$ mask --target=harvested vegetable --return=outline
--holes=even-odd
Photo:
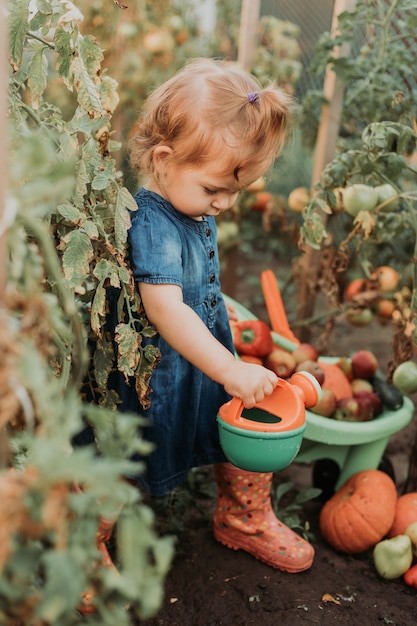
[[[261,357],[265,356],[273,350],[274,346],[270,330],[266,323],[260,320],[243,320],[235,323],[232,328],[234,344],[237,353]]]
[[[413,558],[411,538],[407,535],[399,535],[393,538],[384,540],[377,543],[374,548],[373,553],[374,564],[377,571],[381,577],[390,580],[398,578],[407,572],[411,566]]]
[[[321,532],[330,545],[339,551],[350,554],[361,553],[371,548],[385,537],[392,524],[394,517],[397,494],[395,483],[387,474],[379,470],[372,469],[356,473],[325,503],[320,513],[319,523]]]

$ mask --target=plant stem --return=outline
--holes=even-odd
[[[46,271],[49,276],[50,284],[54,286],[60,304],[64,312],[71,321],[72,333],[74,340],[74,348],[71,346],[67,354],[63,354],[63,367],[68,357],[72,367],[72,377],[75,385],[80,384],[88,361],[83,330],[83,326],[81,320],[74,297],[70,293],[61,272],[61,267],[56,252],[55,246],[52,240],[48,229],[49,225],[30,218],[29,216],[22,214],[19,216],[26,230],[32,234],[36,239],[43,253],[45,263]]]
[[[27,30],[26,35],[28,38],[32,38],[37,40],[47,47],[53,50],[55,49],[55,47],[53,43],[49,42],[35,33]]]

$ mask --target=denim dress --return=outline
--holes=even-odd
[[[154,338],[144,340],[158,347],[162,357],[151,377],[151,407],[145,411],[139,404],[134,388],[130,390],[126,408],[136,411],[150,419],[150,426],[144,429],[144,437],[155,444],[155,450],[144,459],[146,468],[139,480],[151,495],[159,496],[167,493],[185,481],[190,468],[227,461],[220,446],[216,417],[219,407],[230,399],[223,386],[213,381],[184,358],[158,334]],[[172,284],[181,287],[184,301],[201,319],[216,338],[233,353],[232,338],[225,303],[220,291],[219,264],[216,237],[216,225],[213,216],[197,221],[176,211],[170,203],[157,194],[141,188],[135,196],[139,209],[131,214],[132,224],[129,233],[130,256],[135,280],[151,284]]]

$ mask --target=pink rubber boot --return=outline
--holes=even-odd
[[[106,544],[111,538],[115,521],[102,518],[100,520],[98,529],[96,533],[96,545],[102,556],[102,566],[108,568],[114,568],[117,572],[117,569],[108,551]],[[92,614],[96,612],[96,608],[94,604],[95,593],[92,589],[88,589],[82,593],[80,605],[78,607],[78,611],[83,614]]]
[[[214,520],[214,537],[221,543],[235,550],[241,549],[248,552],[258,559],[277,569],[292,573],[304,571],[312,565],[314,557],[314,549],[310,544],[277,519],[271,505],[270,496],[272,473],[256,473],[239,469],[229,463],[214,465],[214,475],[218,490],[218,500]]]

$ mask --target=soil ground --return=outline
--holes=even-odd
[[[147,626],[247,626],[251,625],[268,626],[328,625],[373,626],[388,624],[395,626],[414,626],[417,622],[417,591],[405,585],[401,578],[391,581],[381,579],[376,573],[372,558],[372,550],[356,556],[349,556],[338,553],[323,540],[317,523],[323,500],[318,498],[303,505],[302,516],[309,522],[313,535],[312,542],[315,549],[315,560],[310,570],[297,574],[288,574],[273,569],[242,551],[233,551],[217,543],[212,534],[212,519],[216,498],[205,496],[201,488],[194,504],[183,518],[184,528],[178,540],[175,558],[165,584],[165,595],[162,607],[153,619],[141,623]],[[391,330],[374,322],[366,328],[354,328],[343,323],[336,328],[328,354],[349,355],[356,349],[366,348],[374,352],[382,365],[391,359]],[[399,495],[404,491],[412,448],[415,444],[417,432],[417,416],[409,425],[391,437],[384,456],[391,462]],[[274,476],[274,483],[292,481],[296,492],[312,485],[312,464],[299,464],[295,463]],[[213,486],[211,468],[203,468],[200,477],[210,491]],[[417,491],[417,485],[408,485],[407,491]]]

